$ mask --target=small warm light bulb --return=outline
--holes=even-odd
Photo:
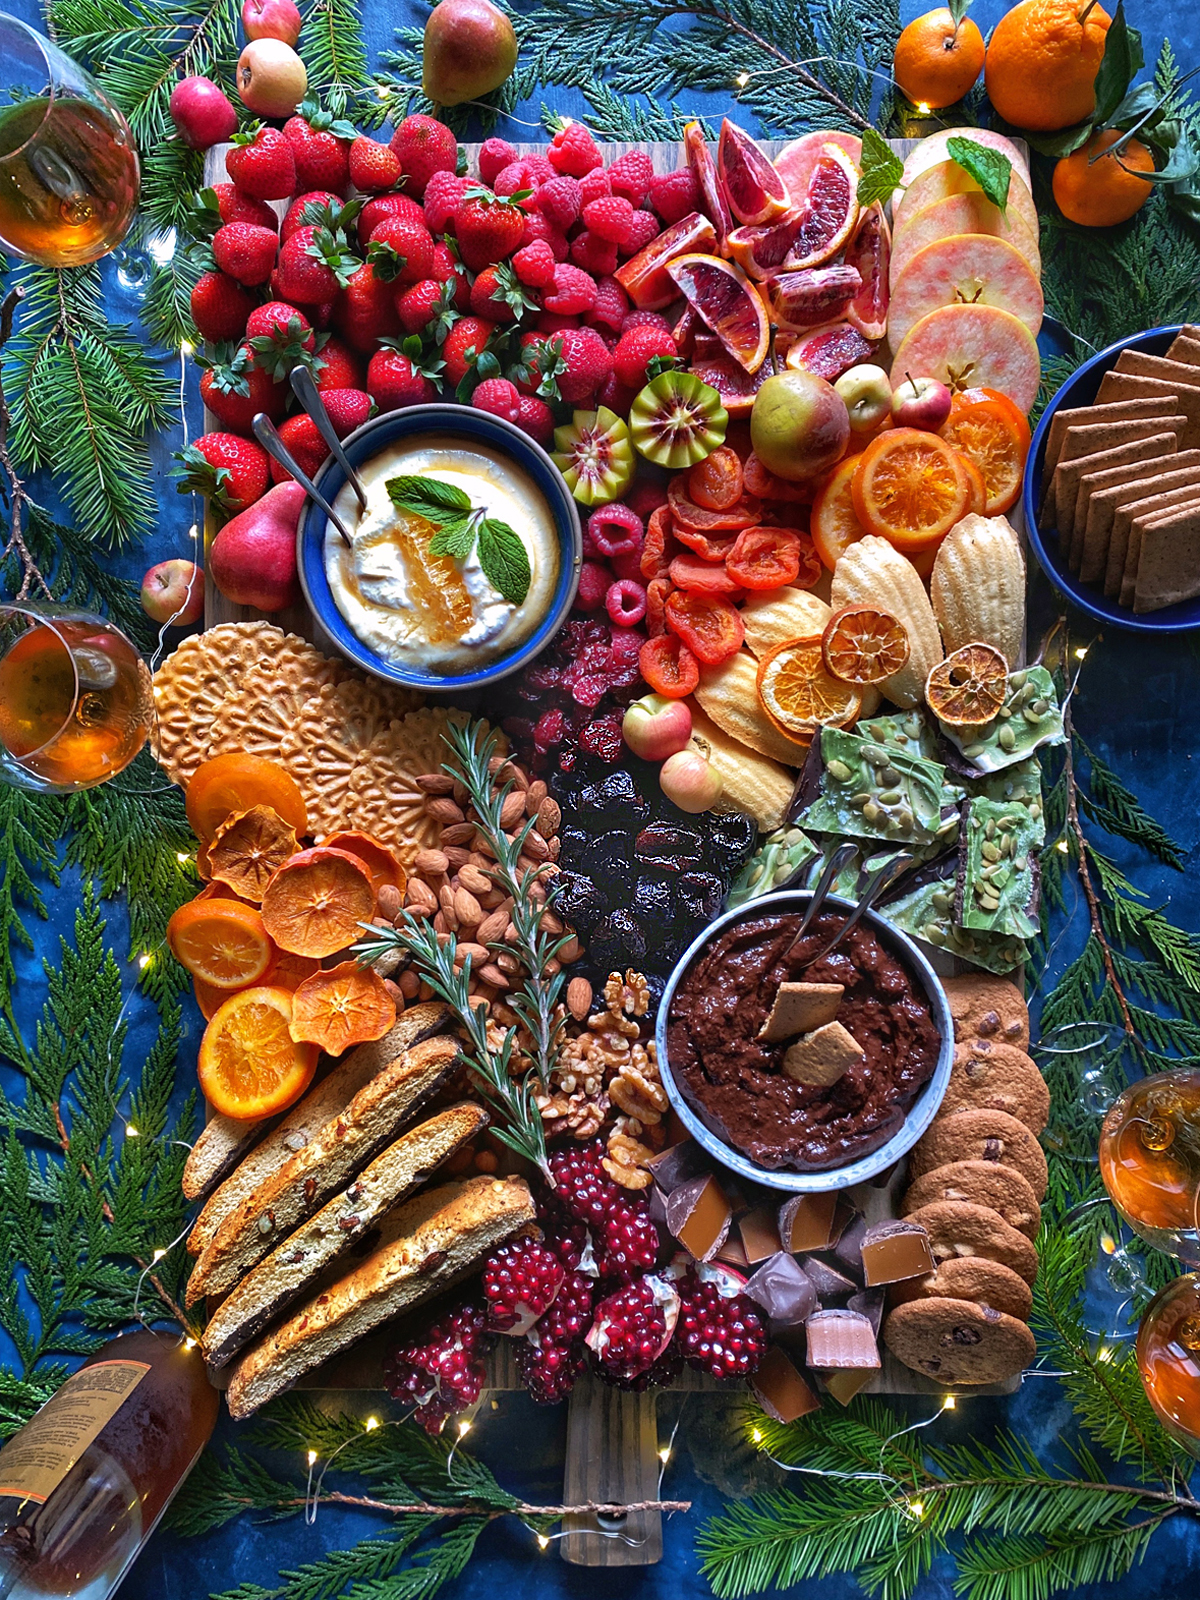
[[[198,1342],[190,1336],[186,1336],[184,1340],[184,1349],[189,1350],[196,1348]]]
[[[153,1262],[156,1263],[165,1257],[168,1253],[166,1249],[162,1248],[156,1248],[153,1253]]]
[[[181,864],[188,864],[192,859],[188,852],[180,851],[176,853],[177,861]]]
[[[1101,1346],[1097,1352],[1097,1360],[1103,1363],[1107,1363],[1112,1361],[1114,1353],[1112,1347]]]
[[[931,111],[930,105],[924,102],[919,102],[916,107],[918,114],[925,116],[930,115]]]
[[[379,1418],[371,1416],[366,1419],[365,1428],[367,1432],[373,1431],[380,1426]]]
[[[1116,1242],[1112,1235],[1106,1232],[1101,1234],[1100,1239],[1100,1245],[1102,1249],[1106,1254],[1111,1255],[1115,1253],[1117,1247]]]
[[[191,356],[194,352],[194,348],[190,341],[185,340],[180,343],[180,352],[181,356],[186,357]]]
[[[318,1461],[318,1453],[314,1450],[310,1449],[307,1454],[307,1463],[310,1468]]]
[[[464,1419],[459,1422],[458,1427],[459,1438],[462,1439],[468,1434],[471,1429],[472,1423],[468,1420]]]
[[[132,1124],[127,1124],[125,1127],[125,1136],[133,1138],[139,1137],[139,1131],[137,1127]]]
[[[149,953],[143,953],[138,959],[138,965],[141,970],[145,970],[151,963],[152,958]]]
[[[909,1509],[914,1518],[918,1520],[922,1519],[925,1513],[925,1509],[923,1501],[914,1499],[909,1502]]]
[[[735,82],[739,88],[743,88],[748,84],[750,76],[748,72],[743,71],[737,75]]]
[[[549,1537],[543,1533],[537,1533],[537,1541],[541,1550],[545,1551],[548,1548],[550,1541]]]
[[[947,1395],[944,1400],[943,1410],[946,1411],[954,1410],[956,1405],[956,1397],[953,1395]]]
[[[381,100],[386,100],[390,94],[390,88],[381,85],[376,88],[377,97]]]
[[[1076,648],[1074,652],[1075,658],[1079,660],[1082,660],[1086,658],[1088,651],[1088,647],[1082,646]]]
[[[665,1446],[659,1449],[658,1454],[660,1461],[665,1465],[668,1463],[671,1455],[671,1450],[669,1446]]]
[[[1069,853],[1069,845],[1066,839],[1059,839],[1056,844],[1056,849],[1063,853]]]
[[[751,1437],[755,1443],[761,1443],[763,1436],[761,1429],[756,1427],[752,1429]]]

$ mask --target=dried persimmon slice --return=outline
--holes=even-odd
[[[404,894],[407,880],[404,868],[390,849],[371,834],[362,831],[344,830],[328,836],[323,841],[323,847],[343,850],[357,857],[368,869],[377,897],[381,888],[388,884]]]
[[[232,812],[246,810],[258,804],[268,804],[302,836],[307,830],[306,807],[299,787],[285,767],[275,761],[238,751],[216,756],[202,763],[187,784],[185,802],[188,821],[204,845],[210,845],[218,828]]]
[[[999,711],[1004,702],[1007,686],[1007,662],[1002,653],[989,644],[975,642],[960,647],[931,669],[926,681],[925,694],[928,705],[940,721],[952,726],[976,726],[989,722]]]
[[[247,900],[259,903],[272,876],[299,849],[295,828],[268,805],[255,805],[245,811],[233,812],[218,828],[208,851],[208,861],[214,882],[225,885]]]
[[[378,974],[354,961],[346,961],[332,968],[319,970],[298,987],[293,996],[293,1012],[289,1030],[294,1041],[314,1043],[329,1055],[339,1055],[352,1045],[374,1040],[383,1036],[396,1020],[396,1005]]]
[[[357,857],[343,850],[319,846],[297,853],[276,872],[263,896],[262,915],[266,928],[280,948],[298,955],[325,957],[351,945],[374,915],[376,896],[368,867]]]
[[[836,611],[827,624],[822,636],[822,653],[825,666],[830,673],[847,683],[863,686],[881,682],[900,670],[908,660],[910,648],[907,632],[901,622],[890,613],[867,605],[851,605]]]

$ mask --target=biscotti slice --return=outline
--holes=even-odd
[[[181,1187],[185,1198],[190,1201],[199,1199],[229,1173],[273,1119],[241,1121],[219,1114],[213,1117],[201,1131],[189,1153],[181,1179]]]
[[[378,1040],[358,1046],[300,1101],[276,1128],[253,1149],[221,1187],[210,1198],[193,1227],[188,1240],[188,1251],[198,1257],[215,1236],[221,1224],[258,1185],[281,1168],[292,1155],[306,1146],[331,1119],[336,1116],[373,1077],[415,1045],[428,1038],[449,1031],[455,1019],[447,1006],[436,1001],[407,1008],[389,1031]]]
[[[463,1102],[442,1111],[392,1143],[339,1194],[260,1261],[223,1302],[209,1322],[201,1342],[209,1366],[221,1366],[267,1327],[277,1314],[307,1289],[355,1242],[363,1239],[396,1204],[423,1182],[459,1147],[482,1133],[489,1121],[486,1111],[476,1102]]]
[[[527,1185],[522,1179],[482,1177],[419,1194],[393,1214],[386,1227],[386,1242],[356,1269],[321,1290],[278,1328],[241,1356],[232,1369],[226,1396],[231,1416],[245,1418],[321,1363],[383,1323],[435,1295],[470,1273],[489,1252],[535,1219],[535,1207]]]
[[[386,1146],[455,1069],[460,1045],[454,1037],[437,1037],[421,1042],[370,1080],[346,1107],[240,1203],[225,1220],[199,1258],[187,1285],[186,1304],[192,1306],[205,1294],[226,1294],[261,1258],[338,1192]]]

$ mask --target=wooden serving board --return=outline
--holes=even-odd
[[[569,1399],[563,1503],[630,1503],[657,1498],[660,1467],[655,1391],[635,1395],[610,1388],[587,1375],[576,1386]],[[619,1537],[605,1536],[593,1516],[566,1519],[567,1536],[557,1545],[564,1560],[586,1567],[635,1567],[659,1563],[663,1553],[661,1513],[646,1512],[629,1515]],[[300,1387],[313,1390],[383,1389],[383,1364],[389,1342],[386,1334],[375,1334],[301,1381]],[[227,601],[205,573],[205,627],[234,621],[267,620],[306,638],[331,655],[337,650],[305,604],[269,615]],[[862,1393],[942,1396],[945,1390],[902,1364],[884,1348],[881,1368]],[[871,1223],[893,1217],[903,1166],[882,1186],[862,1185],[846,1194]],[[673,172],[681,163],[681,146],[675,141],[601,144],[606,164],[629,150],[648,154],[656,172]],[[502,1338],[489,1362],[489,1390],[506,1391],[522,1389],[508,1341]],[[686,1368],[673,1390],[729,1393],[730,1386]],[[226,180],[227,144],[209,150],[204,171],[207,185]],[[1017,1377],[1005,1385],[979,1386],[972,1394],[993,1395],[1013,1393],[1022,1381]],[[209,506],[205,508],[205,551],[218,529]],[[920,140],[891,140],[892,148],[904,158]],[[760,145],[773,159],[789,141],[765,140]],[[516,145],[519,155],[544,153],[544,142]],[[480,146],[466,145],[468,160],[474,170]],[[277,201],[274,208],[282,215],[286,203]],[[206,427],[215,423],[206,413]]]

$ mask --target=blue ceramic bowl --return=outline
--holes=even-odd
[[[459,693],[478,689],[523,668],[547,646],[567,616],[577,591],[582,560],[582,535],[577,505],[552,459],[531,437],[507,421],[482,411],[452,403],[429,403],[385,413],[363,424],[342,442],[352,466],[360,469],[381,451],[402,440],[429,433],[458,436],[465,446],[481,444],[509,457],[532,478],[547,502],[558,540],[560,564],[558,581],[546,617],[521,645],[472,672],[446,676],[385,661],[356,636],[338,610],[327,580],[323,558],[327,517],[311,499],[305,502],[297,533],[297,554],[300,582],[311,611],[342,654],[376,677],[424,692]],[[316,477],[316,485],[332,505],[345,483],[345,474],[331,455]]]
[[[1087,406],[1094,402],[1102,380],[1125,348],[1162,356],[1181,330],[1178,325],[1162,327],[1132,336],[1105,349],[1082,365],[1052,398],[1034,433],[1024,478],[1023,503],[1028,540],[1041,567],[1056,588],[1081,609],[1100,622],[1132,631],[1151,633],[1170,633],[1200,628],[1200,596],[1142,616],[1106,597],[1100,587],[1081,583],[1065,562],[1056,530],[1039,528],[1036,512],[1046,440],[1053,416],[1060,409]]]
[[[667,1023],[675,990],[698,955],[730,925],[771,915],[803,913],[812,895],[808,890],[795,890],[766,895],[725,914],[703,931],[683,955],[670,976],[659,1007],[656,1034],[657,1061],[662,1081],[674,1111],[697,1142],[716,1160],[741,1177],[773,1189],[794,1193],[820,1193],[844,1189],[877,1177],[911,1149],[936,1116],[949,1083],[954,1053],[953,1025],[945,992],[931,965],[904,933],[868,910],[862,922],[903,966],[927,1001],[942,1041],[934,1073],[912,1103],[901,1128],[882,1146],[844,1167],[805,1172],[764,1169],[714,1134],[683,1095],[671,1071],[667,1039]],[[854,904],[831,893],[826,903],[832,909],[849,913]]]

